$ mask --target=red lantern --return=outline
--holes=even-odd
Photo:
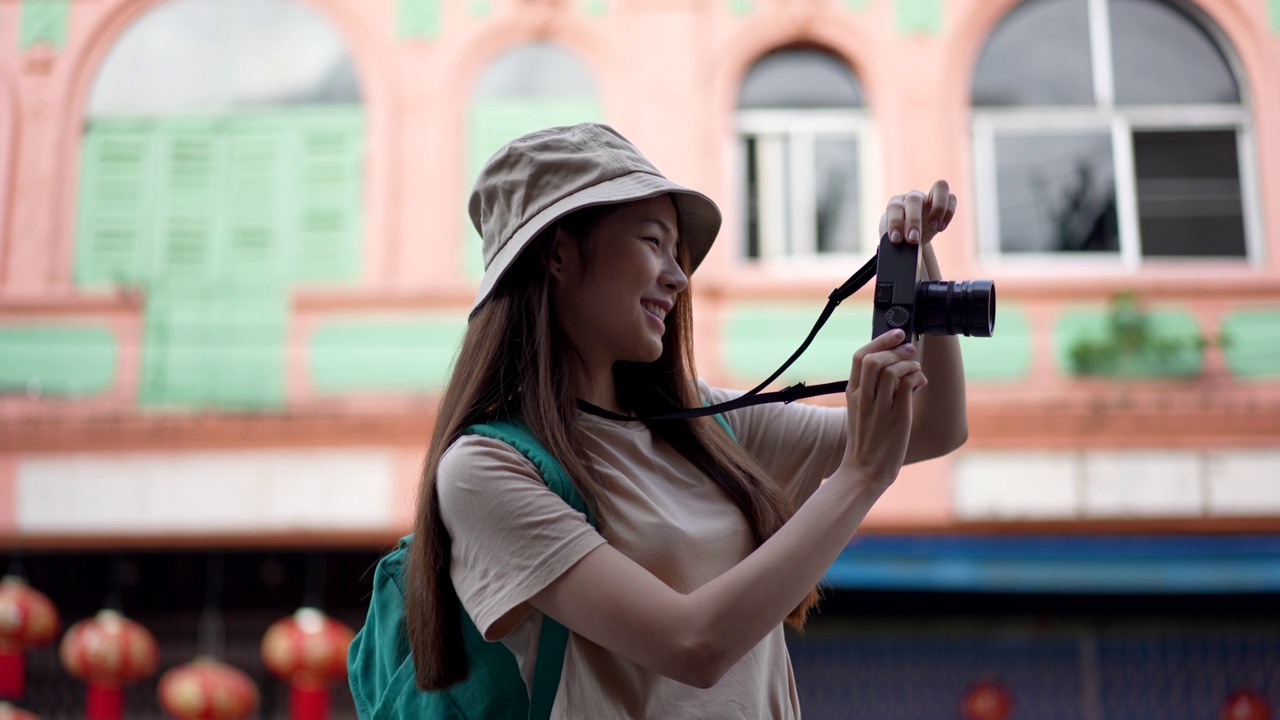
[[[1223,705],[1220,717],[1224,720],[1270,720],[1271,716],[1270,710],[1264,697],[1251,689],[1241,688],[1229,695]]]
[[[6,702],[0,701],[0,720],[41,720],[38,716],[14,706]]]
[[[347,650],[355,634],[351,629],[314,608],[301,608],[292,616],[280,620],[269,627],[262,641],[262,657],[268,669],[291,683],[290,714],[292,720],[325,720],[329,713],[329,684],[346,677]]]
[[[248,675],[233,666],[208,658],[198,658],[190,662],[172,668],[161,677],[158,688],[158,697],[165,712],[181,720],[242,720],[258,708],[259,696],[257,688]]]
[[[62,663],[72,675],[88,682],[89,686],[86,707],[86,720],[121,720],[124,704],[122,685],[143,679],[154,673],[158,662],[159,650],[154,637],[141,625],[112,610],[102,610],[95,617],[80,621],[71,627],[63,637],[60,652]]]
[[[1002,684],[993,680],[982,680],[970,686],[962,700],[961,709],[961,715],[966,720],[1005,720],[1009,717],[1012,710],[1012,695]]]
[[[48,597],[28,585],[22,578],[15,576],[5,576],[0,582],[0,698],[21,699],[25,693],[25,660],[24,653],[27,648],[43,645],[53,640],[57,635],[61,623],[55,607]]]

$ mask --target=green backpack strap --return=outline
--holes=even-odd
[[[518,421],[495,420],[467,427],[462,434],[473,434],[501,441],[512,446],[534,463],[548,487],[574,508],[584,514],[592,525],[596,525],[595,519],[561,464],[539,441],[527,425]],[[569,632],[565,626],[544,614],[529,706],[529,720],[544,720],[550,717],[562,673]]]

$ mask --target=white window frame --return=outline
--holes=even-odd
[[[740,168],[738,186],[743,241],[741,258],[745,261],[771,264],[816,265],[833,260],[854,259],[875,251],[879,215],[873,211],[879,194],[874,178],[878,145],[868,113],[863,108],[833,109],[788,109],[740,109],[737,114],[737,148],[740,152],[748,137],[756,138],[758,156],[760,249],[759,258],[747,258],[746,230],[748,207],[745,166]],[[850,252],[819,252],[817,248],[814,140],[821,138],[854,138],[858,148],[857,171],[859,210],[857,248]],[[780,170],[765,170],[769,164],[780,162],[783,145],[790,145],[792,165],[786,178]],[[790,213],[785,210],[784,182],[790,184]]]
[[[993,264],[1042,266],[1049,262],[1060,268],[1075,268],[1090,272],[1133,271],[1143,266],[1218,263],[1262,269],[1264,262],[1254,129],[1243,86],[1239,81],[1238,64],[1228,53],[1227,62],[1234,72],[1243,100],[1238,104],[1192,104],[1115,106],[1108,0],[1087,0],[1095,103],[1091,105],[1056,106],[974,107],[972,116],[973,152],[976,185],[979,247],[983,260]],[[1001,247],[996,176],[995,139],[998,134],[1033,134],[1109,129],[1111,136],[1120,252],[1005,252]],[[1136,172],[1133,151],[1133,133],[1156,130],[1235,130],[1245,241],[1245,257],[1157,257],[1144,259],[1138,212]],[[1194,15],[1190,18],[1224,50],[1232,46]]]

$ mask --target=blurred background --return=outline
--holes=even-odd
[[[617,126],[672,179],[710,194],[726,213],[723,233],[694,280],[699,372],[715,386],[752,387],[792,352],[834,288],[875,251],[877,220],[889,196],[946,178],[961,201],[956,221],[935,243],[946,280],[993,279],[999,291],[995,337],[963,340],[972,436],[957,454],[906,469],[833,568],[822,614],[790,646],[806,718],[1087,720],[1280,717],[1280,124],[1280,0],[4,0],[0,14],[0,572],[0,717],[197,717],[202,696],[240,697],[223,717],[355,717],[339,661],[348,636],[362,625],[374,562],[410,529],[418,469],[481,271],[478,239],[465,218],[466,197],[478,167],[503,141],[544,126],[592,120]],[[846,301],[810,351],[780,382],[843,380],[853,351],[871,336],[866,292]]]

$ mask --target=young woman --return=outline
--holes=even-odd
[[[931,337],[925,362],[899,331],[881,336],[854,353],[846,408],[767,404],[725,414],[732,435],[712,417],[683,421],[613,421],[582,411],[587,404],[633,417],[726,400],[734,394],[705,386],[693,373],[689,279],[719,230],[720,214],[708,197],[669,182],[628,142],[607,126],[589,124],[543,131],[512,141],[482,170],[470,202],[470,215],[484,241],[486,271],[453,375],[442,399],[423,476],[405,593],[407,627],[420,688],[440,688],[461,679],[467,665],[447,629],[459,601],[486,639],[505,643],[531,683],[541,617],[550,616],[571,630],[553,716],[561,718],[786,718],[800,715],[782,624],[801,626],[817,598],[815,586],[905,463],[935,457],[959,447],[967,435],[960,355],[955,337]],[[915,192],[892,199],[880,225],[895,241],[921,244],[928,275],[941,277],[929,241],[952,220],[956,199],[941,180],[927,194]],[[562,464],[599,522],[599,530],[549,489],[526,456],[498,440],[461,434],[468,425],[497,418],[519,419]]]

